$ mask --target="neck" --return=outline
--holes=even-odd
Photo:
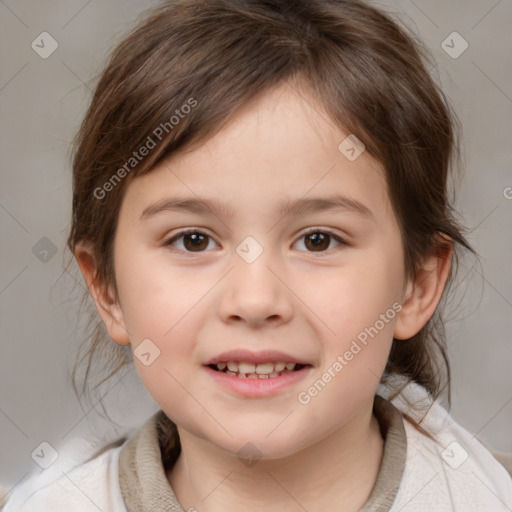
[[[374,486],[378,474],[383,452],[383,442],[377,420],[372,414],[372,406],[362,408],[350,422],[317,443],[283,459],[261,459],[250,467],[245,467],[234,454],[230,454],[178,427],[182,449],[180,456],[167,476],[178,500],[185,510],[200,510],[206,512],[245,510],[259,510],[289,512],[305,509],[312,512],[318,510],[331,510],[336,502],[336,509],[348,512],[359,510],[367,500]]]

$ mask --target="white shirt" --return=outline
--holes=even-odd
[[[436,434],[439,444],[417,431],[409,421],[404,421],[407,445],[404,473],[397,494],[389,512],[512,512],[512,478],[483,445],[467,431],[453,420],[442,406],[435,401],[421,423],[429,432]],[[119,456],[122,446],[109,449],[95,459],[82,464],[72,461],[72,456],[63,456],[60,464],[56,463],[45,473],[32,478],[15,489],[2,512],[88,512],[128,512],[119,486]],[[405,398],[417,404],[429,404],[425,390],[416,384],[410,384],[402,394],[391,401],[396,408],[418,421],[423,415],[410,408]],[[150,464],[161,465],[158,456]],[[177,501],[172,510],[182,510]],[[67,453],[73,453],[73,446],[68,446]],[[383,397],[385,392],[378,391]]]

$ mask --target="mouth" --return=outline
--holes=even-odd
[[[262,398],[275,396],[286,391],[303,379],[312,371],[315,365],[311,364],[309,360],[279,351],[273,350],[263,350],[256,352],[244,349],[237,349],[224,352],[203,363],[203,367],[214,383],[234,396],[249,398]]]
[[[293,362],[286,362],[282,361],[257,363],[232,361],[223,361],[216,363],[207,365],[210,369],[235,377],[245,379],[268,379],[280,377],[287,374],[302,370],[304,368],[312,365]]]

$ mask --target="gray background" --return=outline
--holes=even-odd
[[[104,403],[112,417],[124,427],[116,429],[98,415],[99,406],[81,408],[70,385],[69,369],[82,333],[76,312],[83,284],[75,266],[69,274],[63,268],[71,199],[70,142],[85,111],[95,80],[108,52],[151,1],[47,0],[8,0],[0,1],[0,116],[1,171],[0,212],[1,245],[0,286],[1,351],[0,360],[0,483],[7,491],[32,474],[42,471],[31,458],[32,451],[45,440],[58,450],[71,438],[112,439],[126,428],[137,428],[157,407],[132,370],[120,381],[120,373],[105,390]],[[457,201],[464,223],[473,230],[469,238],[481,256],[481,267],[469,258],[461,265],[461,279],[453,301],[458,306],[458,314],[448,326],[449,344],[453,373],[453,417],[495,450],[512,453],[512,274],[510,270],[512,247],[512,186],[511,161],[512,79],[511,52],[512,0],[392,1],[373,3],[394,12],[426,42],[438,64],[439,79],[463,125],[466,172],[465,182],[457,188]],[[440,44],[455,30],[470,44],[467,50],[457,58],[450,57]],[[46,59],[41,58],[30,45],[45,30],[58,42],[58,49]]]

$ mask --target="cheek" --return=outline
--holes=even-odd
[[[183,269],[179,271],[165,265],[139,260],[133,252],[130,260],[124,259],[118,266],[118,284],[125,324],[129,333],[136,367],[141,379],[153,398],[168,410],[175,410],[179,404],[190,399],[185,389],[179,384],[187,381],[187,375],[191,364],[199,363],[195,353],[199,328],[205,321],[202,300],[211,288],[214,280],[200,279]]]
[[[397,300],[399,287],[396,281],[393,268],[381,261],[374,261],[372,266],[362,265],[360,269],[351,268],[350,272],[339,273],[338,277],[325,282],[326,294],[318,293],[311,298],[319,317],[328,325],[329,329],[320,326],[322,343],[323,359],[318,371],[310,382],[305,382],[298,400],[305,410],[317,417],[328,417],[331,421],[321,425],[326,432],[334,425],[344,423],[365,403],[375,394],[388,359],[393,337],[393,330],[400,304]]]
[[[402,269],[401,260],[394,255],[383,252],[375,251],[354,259],[350,265],[331,272],[314,281],[316,285],[303,288],[302,294],[306,297],[316,318],[315,323],[319,330],[318,335],[323,341],[322,373],[330,371],[331,375],[325,375],[325,381],[333,380],[338,384],[329,385],[330,391],[325,394],[325,398],[332,393],[332,400],[351,400],[346,393],[350,394],[354,399],[367,393],[376,386],[384,370],[392,343],[393,331],[400,305],[399,300],[402,283],[401,275]],[[334,380],[331,374],[337,375]]]
[[[157,339],[173,335],[176,328],[202,300],[215,281],[212,277],[203,279],[199,278],[195,270],[173,266],[168,262],[164,253],[150,259],[146,253],[133,251],[129,258],[120,258],[116,273],[118,280],[119,293],[122,298],[122,307],[125,321],[132,341],[136,343],[143,338]]]
[[[141,348],[144,342],[156,355],[150,364],[145,364],[144,357],[139,357],[141,353],[148,352],[145,347],[141,350],[136,344],[132,345],[136,367],[142,381],[153,399],[164,409],[171,419],[176,420],[175,414],[181,414],[184,408],[191,414],[196,404],[191,396],[195,394],[193,383],[190,379],[200,364],[197,352],[198,326],[202,325],[205,320],[199,308],[189,308],[186,312],[183,305],[176,304],[178,311],[174,314],[157,313],[147,305],[144,309],[148,317],[139,316],[138,320],[140,332],[152,333],[141,344]],[[200,415],[205,412],[200,408],[194,413]],[[189,416],[178,418],[183,423]]]
[[[325,324],[326,332],[332,337],[343,339],[352,338],[367,327],[374,325],[379,319],[381,315],[389,312],[388,316],[393,320],[395,316],[393,306],[400,298],[400,293],[403,282],[400,278],[401,266],[386,259],[372,258],[366,262],[362,256],[356,263],[348,265],[346,268],[332,269],[327,273],[314,279],[309,278],[301,287],[301,296],[306,297],[306,302],[313,314]]]

